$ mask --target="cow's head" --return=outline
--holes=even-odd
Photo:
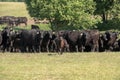
[[[40,30],[40,38],[43,39],[44,37],[44,31],[42,30]]]

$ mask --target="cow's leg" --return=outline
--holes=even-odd
[[[59,52],[58,46],[55,41],[53,41],[54,49],[55,52]]]
[[[3,45],[2,50],[3,54],[5,52],[6,46]]]
[[[34,49],[32,45],[28,47],[30,53],[31,51],[33,54],[34,50]]]
[[[39,45],[39,52],[41,52],[41,45]]]
[[[50,40],[49,40],[46,47],[47,49],[48,54],[49,52],[49,48]]]
[[[78,45],[76,45],[75,48],[76,48],[76,52],[78,52]]]
[[[113,47],[111,45],[109,48],[110,51],[113,51]]]
[[[54,52],[54,46],[52,42],[49,46],[50,50],[50,51]]]
[[[99,52],[99,43],[97,43],[96,46],[96,51]]]
[[[70,52],[69,47],[69,45],[66,45],[66,51],[69,52]]]
[[[63,53],[64,48],[60,48],[60,55],[64,54]]]
[[[39,45],[35,45],[34,48],[35,52],[39,52]]]
[[[47,47],[47,51],[49,54],[49,46],[47,44],[46,49]]]
[[[21,46],[20,49],[20,51],[24,53],[25,52],[27,52],[26,48],[28,47],[25,46]]]
[[[93,43],[91,47],[91,52],[94,52],[95,50],[95,45]]]
[[[84,46],[81,46],[81,51],[84,52],[85,48]]]
[[[93,52],[97,51],[98,53],[99,49],[99,41],[93,41],[92,48],[92,52]]]
[[[36,51],[36,47],[32,46],[32,52],[35,53]]]

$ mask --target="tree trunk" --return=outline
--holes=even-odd
[[[106,16],[104,11],[102,14],[102,21],[105,22],[106,20]]]

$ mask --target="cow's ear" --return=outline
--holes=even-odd
[[[83,34],[84,33],[80,33],[81,37]]]
[[[37,34],[40,34],[38,31]]]
[[[52,34],[55,34],[55,32],[52,32]]]

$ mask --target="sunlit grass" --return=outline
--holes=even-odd
[[[26,6],[24,2],[0,2],[0,16],[16,16],[16,17],[20,16],[24,16],[28,18],[29,20],[33,19],[29,16],[27,9],[26,11]],[[51,24],[38,24],[41,30],[51,30],[50,25]],[[18,26],[14,27],[15,30],[24,29],[31,29],[31,22],[29,25],[29,22],[27,26],[22,25],[24,26]],[[5,25],[0,25],[0,30],[1,30],[5,27],[7,26]]]
[[[19,53],[0,53],[0,80],[120,80],[120,58],[120,54],[119,52],[115,53],[108,53],[104,52],[106,53],[66,53],[62,55],[58,55],[57,53]]]
[[[24,16],[29,17],[29,15],[26,9],[26,4],[25,6],[24,2],[0,2],[0,16]]]

